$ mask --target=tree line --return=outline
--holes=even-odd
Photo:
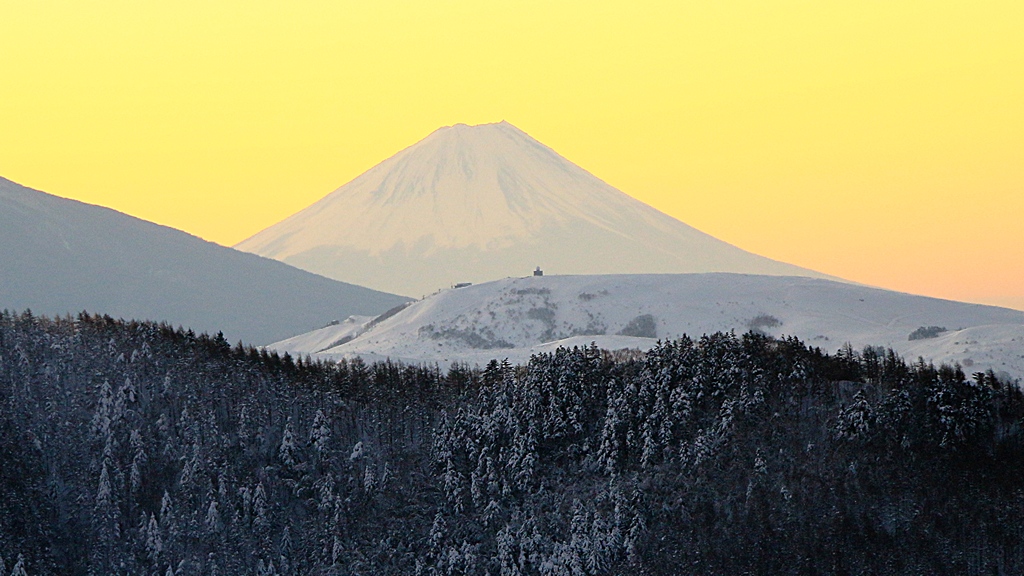
[[[1003,382],[991,373],[965,374],[959,367],[907,362],[890,350],[845,348],[830,354],[791,338],[725,333],[666,341],[644,354],[612,354],[590,346],[537,355],[523,366],[495,361],[483,368],[323,362],[277,354],[163,324],[125,321],[90,314],[54,319],[4,311],[0,316],[0,575],[406,574],[575,575],[602,574],[1024,574],[1024,457],[1024,398],[1018,383]]]

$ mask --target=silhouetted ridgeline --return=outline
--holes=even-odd
[[[100,317],[55,320],[3,313],[0,327],[0,574],[60,575],[477,574],[1017,574],[1024,573],[1024,398],[1018,388],[987,375],[906,362],[875,349],[828,356],[795,340],[720,334],[665,343],[645,355],[617,358],[593,349],[561,350],[516,367],[494,363],[482,371],[349,362],[338,366],[294,360],[151,323],[127,323]]]

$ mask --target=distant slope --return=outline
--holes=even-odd
[[[585,345],[593,341],[606,348],[649,348],[657,339],[734,330],[739,334],[754,328],[775,336],[792,335],[832,353],[848,342],[858,349],[868,345],[891,347],[913,360],[920,356],[936,362],[962,362],[968,372],[989,369],[1024,378],[1024,312],[995,307],[942,300],[812,278],[711,273],[707,274],[649,275],[547,276],[503,280],[447,291],[413,304],[347,343],[324,351],[322,357],[335,358],[358,355],[368,359],[390,358],[424,362],[485,362],[492,358],[527,359],[532,352],[551,350],[558,345]],[[923,326],[941,326],[948,330],[934,338],[909,341],[910,333]]]
[[[317,353],[337,346],[353,339],[365,330],[366,325],[373,320],[374,316],[350,316],[346,320],[336,323],[274,343],[273,348],[282,353],[286,352],[300,356]]]
[[[418,297],[460,282],[478,282],[527,274],[537,265],[556,274],[726,272],[826,277],[819,273],[758,256],[716,239],[617,190],[506,122],[475,126],[458,125],[437,130],[423,140],[389,158],[311,206],[238,244],[236,248],[276,259],[333,278]]]
[[[258,344],[275,341],[354,314],[378,314],[403,302],[405,298],[327,279],[277,262],[210,243],[180,231],[131,217],[116,211],[46,194],[0,178],[0,308],[19,310],[29,308],[39,314],[58,315],[86,310],[126,318],[164,320],[202,331],[223,331],[228,338]]]

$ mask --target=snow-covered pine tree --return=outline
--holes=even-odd
[[[205,520],[205,524],[207,528],[211,533],[218,534],[223,530],[223,524],[219,508],[219,503],[215,497],[211,496],[209,500],[209,506],[208,506]]]
[[[26,566],[26,562],[23,555],[19,554],[18,558],[9,575],[10,576],[28,576],[28,574]]]
[[[95,498],[94,515],[99,533],[105,537],[110,538],[118,537],[117,529],[119,513],[114,498],[113,487],[109,470],[112,465],[109,460],[105,459],[102,465]]]
[[[259,481],[256,486],[253,492],[253,527],[261,531],[269,528],[270,523],[267,494],[262,481]]]
[[[147,556],[154,565],[158,562],[163,551],[163,539],[161,535],[160,527],[156,519],[155,515],[151,514],[148,521],[145,532],[145,543]]]
[[[331,436],[331,431],[329,423],[322,409],[317,409],[313,421],[310,433],[310,441],[319,459],[321,459],[326,455]]]
[[[148,459],[140,432],[136,429],[132,430],[129,442],[134,451],[134,455],[131,466],[130,473],[130,490],[133,495],[137,495],[142,487],[144,472]]]
[[[279,549],[279,560],[280,572],[287,575],[291,570],[293,555],[295,549],[290,525],[286,525],[282,534]]]
[[[495,559],[498,565],[499,576],[523,576],[517,558],[518,556],[516,548],[515,533],[509,526],[505,526],[496,534],[496,555]]]
[[[298,462],[298,449],[296,445],[296,440],[291,417],[289,417],[282,432],[282,437],[278,452],[278,457],[283,464],[288,467],[294,467]]]

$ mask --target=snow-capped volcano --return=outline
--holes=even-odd
[[[824,277],[814,272],[751,254],[703,233],[615,189],[507,122],[474,126],[460,125],[438,129],[421,141],[391,157],[309,207],[237,245],[239,249],[269,257],[333,278],[417,297],[458,282],[476,282],[527,274],[537,265],[559,274],[711,272],[717,271]]]

